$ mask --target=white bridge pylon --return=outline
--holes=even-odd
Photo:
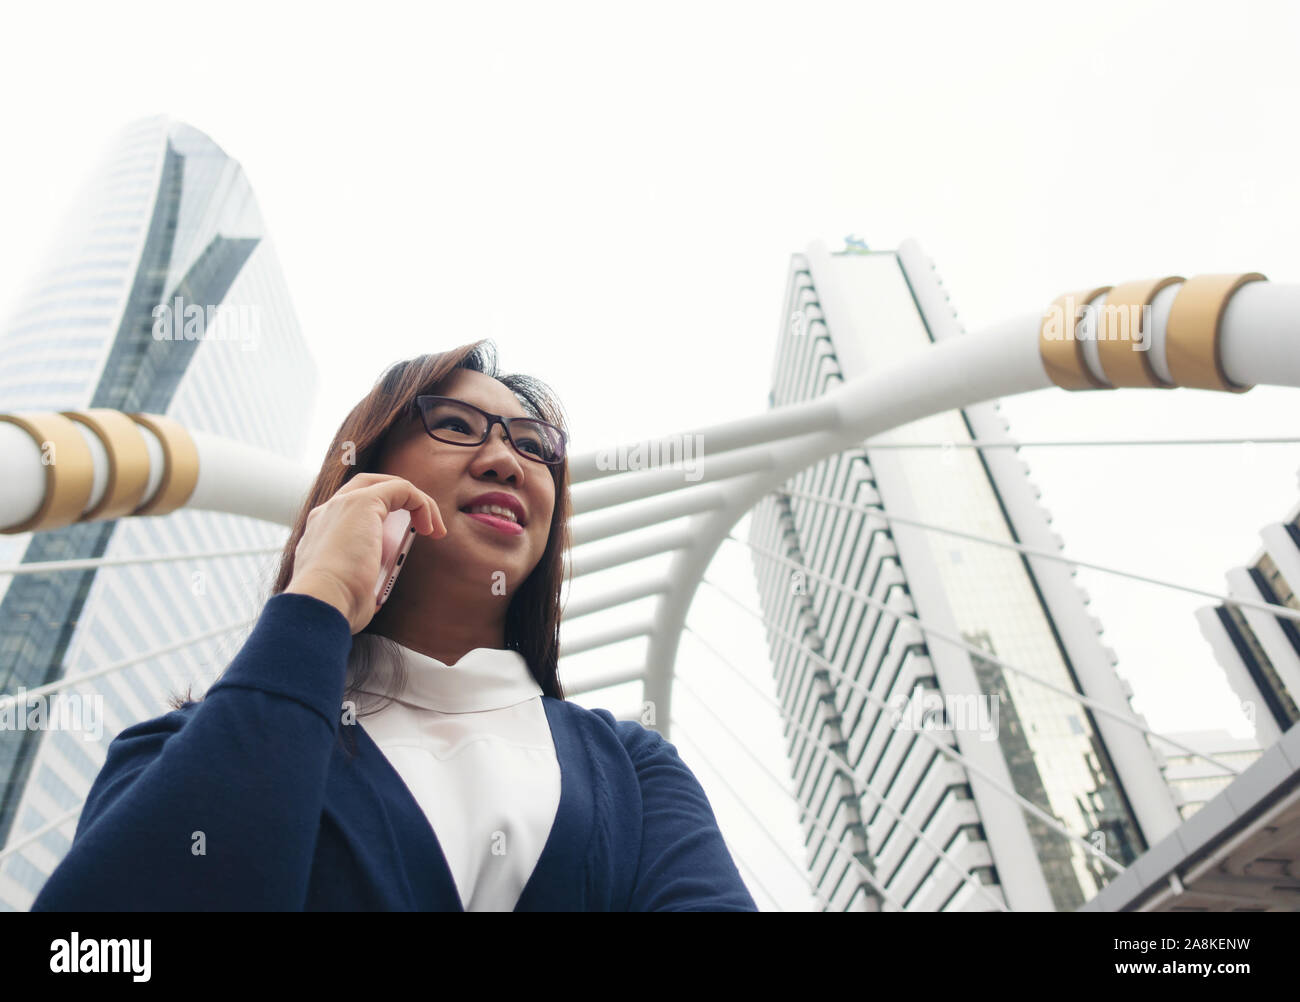
[[[651,619],[567,644],[561,654],[574,654],[642,635],[649,637],[645,665],[609,672],[569,694],[641,679],[663,735],[669,734],[673,666],[685,618],[703,574],[729,531],[760,499],[803,469],[886,431],[944,411],[1055,386],[1069,391],[1185,387],[1241,393],[1259,384],[1300,387],[1300,285],[1278,285],[1255,273],[1142,280],[1069,293],[1049,306],[972,334],[944,339],[836,387],[817,399],[637,444],[640,455],[665,459],[656,469],[618,470],[605,460],[618,449],[596,450],[571,458],[573,578],[661,553],[673,553],[668,572],[567,603],[565,621],[655,595],[659,598]],[[164,514],[183,508],[240,515],[292,526],[317,469],[239,442],[184,428],[169,416],[91,409],[81,411],[0,413],[0,533],[42,532],[79,522]],[[824,245],[815,243],[805,252],[815,279],[828,257]],[[848,315],[825,304],[804,336],[816,336],[816,326]],[[679,464],[684,441],[701,443],[688,474]],[[686,517],[685,527],[666,524]]]

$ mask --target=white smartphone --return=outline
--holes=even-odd
[[[412,523],[411,512],[405,508],[388,513],[383,524],[383,542],[381,556],[381,567],[375,588],[375,608],[377,612],[391,593],[416,534],[416,528]]]

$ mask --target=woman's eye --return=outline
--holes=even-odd
[[[444,418],[435,423],[435,427],[440,428],[451,426],[457,426],[464,431],[468,431],[468,428],[463,421],[457,418]]]
[[[540,457],[544,456],[544,451],[539,441],[534,438],[529,438],[521,437],[516,440],[518,445],[521,450],[528,449],[534,454]]]

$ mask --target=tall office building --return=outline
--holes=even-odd
[[[300,331],[276,255],[241,167],[205,135],[182,123],[159,116],[126,128],[90,180],[26,297],[0,330],[0,413],[64,412],[78,422],[91,449],[97,408],[171,417],[187,428],[256,445],[298,463],[317,387],[317,369]],[[74,728],[39,726],[34,718],[0,729],[0,845],[11,850],[0,865],[0,908],[26,909],[70,844],[76,816],[112,738],[124,727],[167,711],[167,699],[193,682],[199,693],[238,650],[270,585],[271,556],[246,556],[187,562],[143,562],[81,570],[0,576],[0,693],[19,693],[95,670],[113,670],[66,690],[101,704],[103,717],[90,726],[93,709]],[[285,539],[284,527],[242,517],[181,509],[169,515],[79,523],[48,531],[0,536],[0,564],[276,547]],[[140,430],[156,449],[166,438],[164,427]]]
[[[1266,748],[1300,720],[1300,623],[1251,608],[1221,604],[1199,608],[1195,616],[1230,684],[1256,728],[1256,740]],[[1248,567],[1235,567],[1226,575],[1231,597],[1300,609],[1300,504],[1283,520],[1259,531],[1263,544]]]
[[[874,911],[886,903],[911,910],[1075,910],[1114,876],[1101,861],[1008,796],[1012,790],[1060,822],[1069,833],[1126,865],[1181,821],[1162,772],[1164,757],[1143,734],[1068,697],[1075,692],[1124,711],[1132,692],[1113,670],[1116,662],[1068,565],[936,529],[1054,552],[1062,548],[1016,450],[964,448],[963,443],[1009,441],[997,404],[988,402],[913,422],[810,467],[754,509],[750,536],[799,805],[818,823],[804,820],[809,871],[829,909]],[[937,341],[964,336],[929,261],[910,240],[894,251],[795,256],[790,267],[770,402],[776,408],[804,401]],[[961,754],[969,769],[925,739],[918,710],[938,702],[952,727],[925,732]]]

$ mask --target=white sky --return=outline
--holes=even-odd
[[[682,4],[366,4],[54,4],[9,7],[0,41],[0,137],[0,316],[9,312],[76,189],[115,131],[138,117],[165,111],[203,130],[244,166],[279,254],[301,323],[321,366],[322,386],[307,461],[317,462],[340,419],[391,360],[493,336],[505,369],[537,375],[555,387],[571,419],[574,452],[709,424],[765,408],[789,256],[820,237],[837,250],[850,232],[882,250],[915,236],[933,259],[967,331],[1043,306],[1063,291],[1146,276],[1256,270],[1281,283],[1300,280],[1296,124],[1300,8],[1282,3],[897,4],[708,3]],[[1226,569],[1254,558],[1260,526],[1281,519],[1297,500],[1298,446],[1031,450],[1023,453],[1069,555],[1221,592]],[[1162,732],[1230,725],[1234,702],[1190,614],[1208,601],[1081,571],[1140,711]],[[1184,390],[1078,394],[1046,389],[1002,404],[1021,440],[1298,436],[1296,390],[1259,388],[1239,397]],[[687,694],[675,700],[684,758],[721,763],[797,861],[803,849],[779,795]],[[702,761],[697,769],[733,847],[786,907],[802,907],[798,878]],[[718,689],[779,778],[788,775],[771,715],[739,702],[733,687]],[[682,640],[682,675],[699,687],[724,672],[689,637]],[[767,680],[760,643],[736,658]]]

